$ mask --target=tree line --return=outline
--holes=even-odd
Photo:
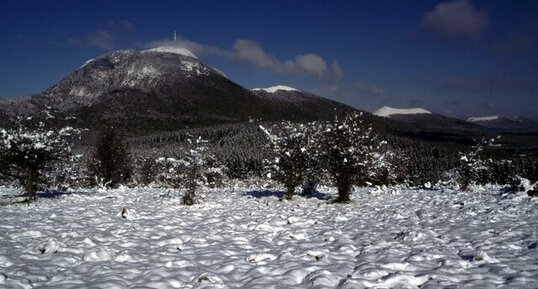
[[[538,180],[538,165],[536,153],[514,155],[510,158],[495,159],[495,139],[478,140],[473,147],[458,145],[441,145],[394,136],[372,128],[371,123],[360,112],[336,118],[332,121],[301,123],[297,122],[247,123],[184,130],[160,135],[129,139],[119,130],[112,127],[102,128],[89,154],[76,154],[73,143],[81,136],[82,130],[69,127],[51,129],[41,122],[33,123],[19,118],[11,129],[0,129],[0,177],[2,181],[16,183],[23,188],[29,201],[35,200],[38,191],[54,187],[58,189],[91,186],[116,187],[120,185],[156,185],[183,190],[183,203],[190,205],[200,201],[203,196],[199,192],[202,186],[214,187],[221,185],[228,179],[268,178],[281,183],[286,190],[286,198],[291,199],[299,187],[306,193],[315,191],[318,184],[326,184],[336,187],[339,192],[335,202],[348,202],[354,186],[374,186],[391,185],[422,186],[427,183],[453,182],[464,191],[474,184],[496,183],[517,186],[522,177],[535,184]]]

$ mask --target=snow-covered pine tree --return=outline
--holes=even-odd
[[[315,144],[315,138],[316,132],[313,128],[317,124],[313,123],[305,124],[285,121],[276,125],[269,129],[259,125],[260,129],[265,133],[269,142],[268,145],[272,153],[273,158],[265,161],[268,171],[267,176],[283,184],[286,188],[286,199],[291,200],[295,191],[298,186],[302,185],[312,166]]]
[[[203,195],[201,194],[200,187],[205,186],[213,186],[218,178],[224,175],[222,168],[216,162],[215,158],[208,152],[207,141],[199,137],[191,137],[187,140],[189,144],[182,153],[182,157],[178,159],[174,158],[158,158],[156,162],[160,165],[162,169],[158,177],[161,182],[173,188],[180,189],[185,189],[185,193],[182,198],[182,202],[187,205],[192,205],[199,202],[203,199]]]
[[[158,165],[155,158],[151,157],[139,156],[135,162],[135,166],[136,170],[133,176],[137,185],[143,185],[147,186],[156,181],[156,177],[158,173]]]
[[[49,177],[58,162],[68,159],[71,154],[71,140],[75,135],[79,135],[80,131],[70,127],[66,127],[59,129],[47,129],[41,121],[36,126],[31,127],[24,123],[26,121],[21,119],[16,122],[16,127],[11,129],[0,129],[0,178],[9,181],[16,181],[22,186],[25,191],[29,201],[35,200],[37,196],[37,191],[43,189],[54,180]]]
[[[481,158],[481,153],[484,149],[486,147],[491,145],[495,142],[495,138],[489,139],[483,138],[475,144],[468,152],[464,153],[460,153],[460,162],[456,170],[456,175],[457,181],[459,185],[461,190],[467,190],[471,184],[479,183],[483,183],[486,178],[486,175],[489,169],[488,163],[492,160],[488,160]]]
[[[350,195],[353,185],[359,185],[361,186],[368,185],[379,168],[388,165],[388,160],[385,160],[380,148],[386,143],[377,140],[372,131],[372,127],[365,122],[362,113],[355,113],[346,115],[342,118],[336,118],[334,122],[328,123],[324,129],[323,134],[323,144],[322,151],[324,167],[332,181],[333,185],[337,187],[339,197],[334,201],[339,202],[346,202],[350,201]]]
[[[386,141],[380,141],[377,151],[373,152],[372,158],[373,162],[367,171],[368,182],[374,185],[383,186],[406,183],[408,182],[408,178],[405,166],[406,168],[407,159],[403,152],[390,147]]]
[[[87,167],[82,154],[69,154],[62,162],[60,166],[56,166],[48,175],[47,173],[47,179],[53,180],[59,190],[64,191],[70,188],[81,188],[86,187],[90,185]]]

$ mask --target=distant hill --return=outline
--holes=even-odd
[[[412,115],[427,114],[431,114],[431,112],[426,110],[422,108],[415,108],[405,109],[395,108],[387,106],[384,106],[372,113],[374,114],[374,115],[382,117],[393,117],[399,115]]]
[[[314,116],[315,119],[325,119],[320,116],[331,116],[331,120],[336,112],[339,114],[354,111],[356,110],[336,102],[316,95],[308,92],[304,92],[288,86],[280,85],[266,88],[257,88],[250,90],[255,94],[270,104],[270,106],[274,112],[285,114],[289,114],[285,118],[309,120]]]
[[[506,131],[531,131],[538,132],[538,123],[526,118],[516,117],[512,118],[508,118],[494,115],[495,116],[490,116],[472,117],[468,118],[467,121],[482,126],[494,129]]]
[[[416,108],[404,109],[385,106],[372,113],[380,117],[381,121],[385,122],[385,125],[402,134],[430,138],[459,138],[460,136],[475,135],[485,134],[485,130],[479,126],[466,121],[437,114],[431,112],[422,108]]]

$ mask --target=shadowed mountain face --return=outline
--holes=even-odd
[[[3,100],[0,104],[0,118],[5,122],[8,118],[19,115],[27,115],[45,117],[49,113],[55,116],[55,122],[62,123],[67,119],[72,123],[74,117],[79,124],[91,128],[98,128],[108,124],[127,128],[132,131],[168,130],[191,126],[208,125],[218,123],[246,121],[250,118],[260,118],[266,120],[324,120],[333,118],[335,110],[339,113],[354,111],[351,107],[310,94],[297,92],[287,96],[285,91],[270,95],[246,89],[228,79],[223,73],[201,62],[188,50],[156,49],[138,52],[133,50],[117,51],[89,61],[81,67],[68,75],[56,85],[39,94],[23,98]]]
[[[313,94],[288,87],[279,86],[262,89],[253,89],[252,92],[269,104],[268,105],[284,115],[286,119],[309,120],[332,120],[335,114],[343,114],[357,110],[337,102]]]
[[[474,124],[470,123],[466,121],[437,114],[411,114],[407,115],[401,114],[390,115],[391,119],[406,123],[426,131],[466,132],[473,131],[479,131],[482,129],[480,127]]]

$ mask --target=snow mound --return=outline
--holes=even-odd
[[[255,88],[251,90],[256,91],[264,91],[270,93],[274,93],[280,90],[285,91],[301,91],[292,87],[281,85],[276,85],[278,86],[274,86],[265,88]]]
[[[388,106],[384,106],[372,113],[374,114],[374,115],[382,117],[390,117],[391,115],[406,114],[404,115],[415,114],[431,114],[431,112],[426,110],[422,108],[415,108],[405,109],[393,108]]]
[[[171,53],[189,57],[193,58],[198,59],[195,54],[194,54],[189,50],[185,48],[181,47],[167,46],[161,46],[163,47],[158,47],[142,51],[143,52],[154,52]]]
[[[469,122],[475,122],[490,121],[499,119],[499,116],[485,116],[481,117],[470,117],[466,120]]]

